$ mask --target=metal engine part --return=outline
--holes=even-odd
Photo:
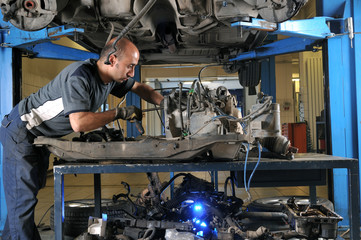
[[[285,206],[285,211],[288,216],[288,220],[297,233],[306,237],[310,239],[322,238],[329,239],[337,239],[338,222],[344,219],[336,213],[329,209],[323,205],[313,204],[315,205],[303,204],[296,204],[294,199],[290,198]]]
[[[261,115],[252,120],[250,124],[251,129],[251,133],[253,137],[258,138],[273,137],[277,137],[281,135],[280,120],[280,108],[279,104],[276,103],[272,103],[266,111]],[[252,112],[255,112],[259,110],[263,105],[261,104],[257,104],[253,106],[252,107]]]
[[[174,91],[165,98],[164,110],[165,116],[165,130],[167,138],[173,138],[187,136],[197,137],[201,136],[218,135],[224,135],[230,133],[243,133],[240,123],[233,121],[227,121],[230,119],[238,119],[242,117],[241,113],[237,108],[237,102],[235,97],[230,94],[227,88],[221,86],[213,90],[201,88],[195,81],[189,93],[181,91]]]
[[[69,0],[16,0],[18,1],[10,0],[2,0],[0,3],[4,21],[10,21],[11,24],[20,29],[28,31],[33,31],[41,29],[45,27],[50,24],[53,20],[56,14],[66,6]]]

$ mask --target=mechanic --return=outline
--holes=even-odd
[[[45,186],[47,169],[49,165],[49,152],[44,148],[34,146],[33,141],[37,136],[60,137],[73,132],[85,132],[99,128],[117,119],[130,120],[142,120],[142,111],[135,106],[123,107],[117,107],[111,110],[102,112],[96,112],[106,101],[109,94],[122,98],[128,91],[132,91],[148,102],[159,105],[163,99],[163,96],[147,85],[137,82],[131,78],[134,74],[134,69],[138,62],[140,53],[135,45],[126,38],[122,38],[116,43],[117,51],[109,56],[109,65],[105,64],[109,53],[113,51],[112,45],[115,39],[110,40],[101,52],[99,60],[93,59],[72,63],[63,70],[50,82],[37,92],[22,100],[2,121],[0,133],[0,140],[3,146],[3,178],[6,202],[8,214],[3,232],[2,239],[24,240],[29,239],[41,239],[34,221],[34,212],[37,201],[37,196],[39,189]]]

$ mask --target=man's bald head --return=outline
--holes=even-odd
[[[116,46],[117,50],[114,54],[119,58],[121,58],[126,50],[136,51],[139,52],[137,48],[131,41],[126,38],[122,38],[117,42]],[[105,60],[106,60],[109,54],[110,53],[114,51],[113,44],[116,39],[116,37],[112,39],[104,46],[104,47],[101,52],[100,57],[100,59]]]

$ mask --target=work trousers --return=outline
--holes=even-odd
[[[35,207],[38,201],[36,197],[40,188],[45,187],[46,178],[46,174],[49,164],[49,153],[45,147],[35,147],[33,143],[35,136],[26,129],[26,123],[21,121],[18,110],[18,105],[9,114],[5,116],[1,123],[0,138],[3,148],[3,180],[6,204],[8,213],[2,237],[3,240],[32,240],[41,239],[34,221],[34,215]]]

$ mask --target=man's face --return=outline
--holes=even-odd
[[[118,82],[122,82],[127,80],[130,77],[134,77],[134,71],[135,67],[138,63],[139,57],[139,52],[134,50],[128,49],[123,53],[124,54],[118,57],[116,54],[116,60],[115,64],[113,68],[113,80]]]

